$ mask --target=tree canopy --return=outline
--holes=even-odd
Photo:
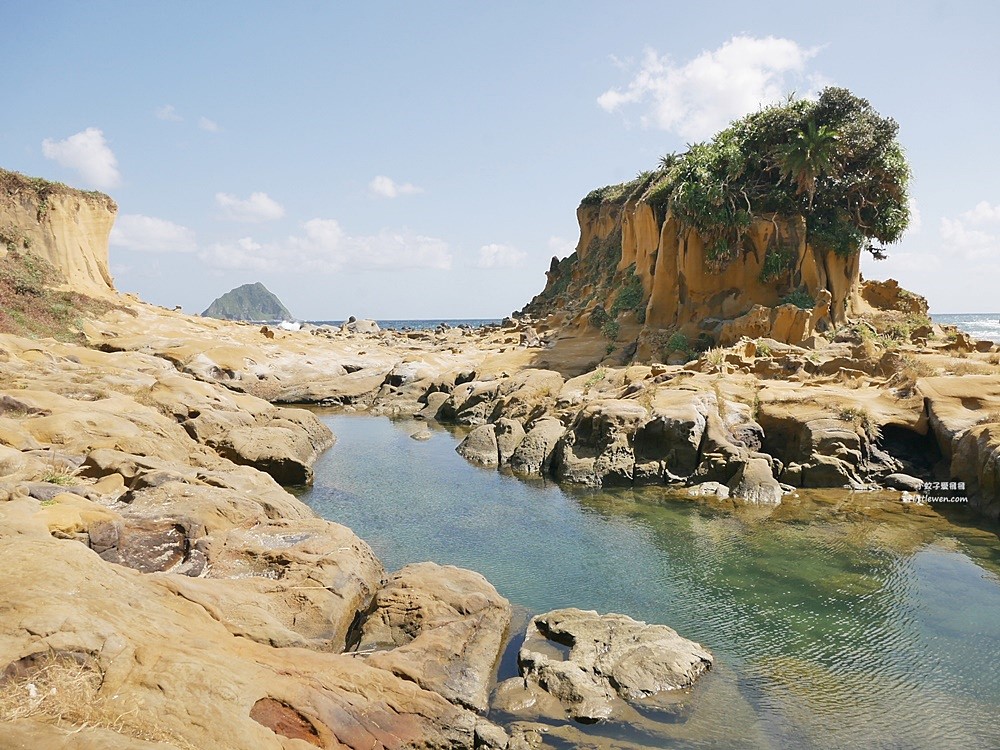
[[[712,260],[722,263],[737,254],[753,219],[775,215],[804,217],[809,241],[816,248],[847,256],[862,249],[884,258],[884,246],[898,241],[909,222],[907,187],[910,173],[902,148],[897,140],[898,123],[875,112],[869,102],[842,88],[826,88],[816,101],[791,99],[784,104],[768,107],[739,119],[708,142],[691,145],[685,153],[665,155],[656,171],[642,174],[626,190],[607,188],[592,193],[584,202],[642,191],[642,198],[665,212],[668,208],[683,227],[695,229],[704,239]]]

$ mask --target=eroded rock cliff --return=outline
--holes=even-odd
[[[575,252],[564,260],[553,259],[545,289],[523,311],[536,317],[556,315],[555,323],[599,329],[614,347],[623,346],[644,361],[688,348],[682,340],[697,349],[734,343],[750,325],[755,336],[768,336],[784,343],[798,343],[815,332],[838,326],[865,309],[860,287],[859,260],[862,251],[883,258],[884,246],[899,240],[909,221],[907,194],[909,170],[896,136],[899,125],[844,89],[828,88],[814,101],[792,101],[760,110],[734,122],[708,142],[691,145],[685,153],[664,155],[658,166],[628,182],[591,191],[578,208],[581,237]],[[666,350],[661,336],[680,337]]]
[[[609,339],[616,339],[620,328],[635,322],[640,343],[639,359],[654,359],[664,353],[655,341],[658,333],[678,334],[693,342],[700,338],[705,345],[730,344],[743,335],[745,326],[731,323],[756,309],[757,335],[797,344],[816,331],[824,331],[870,309],[862,296],[858,252],[845,256],[819,249],[808,242],[802,217],[773,216],[754,220],[737,255],[723,266],[713,262],[710,249],[696,230],[684,227],[669,210],[662,212],[643,195],[647,182],[640,180],[615,188],[605,199],[583,201],[577,211],[581,237],[574,253],[563,261],[552,260],[545,289],[524,308],[524,313],[537,317],[553,315],[566,324],[602,330]]]
[[[64,185],[0,169],[0,254],[12,250],[29,252],[44,259],[62,274],[60,287],[92,296],[111,296],[115,291],[108,265],[108,241],[118,208],[111,198],[101,193],[77,190]]]

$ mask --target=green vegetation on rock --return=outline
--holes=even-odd
[[[699,231],[713,260],[723,264],[741,250],[743,239],[756,218],[769,218],[774,215],[804,217],[808,241],[816,248],[847,256],[862,249],[883,258],[885,245],[899,240],[909,221],[907,189],[910,171],[897,138],[898,126],[894,120],[880,116],[868,102],[841,88],[827,88],[816,101],[796,100],[766,108],[736,121],[708,142],[692,145],[686,153],[667,155],[643,197],[662,213],[669,209],[683,227]],[[764,268],[777,273],[781,258]]]
[[[780,299],[780,304],[793,304],[802,309],[811,310],[815,307],[815,301],[806,289],[799,287]]]
[[[237,287],[218,298],[203,312],[201,316],[232,320],[259,321],[292,320],[292,315],[276,296],[259,282]]]
[[[690,145],[684,153],[666,154],[654,170],[640,173],[633,180],[592,190],[580,204],[587,245],[569,257],[551,264],[547,286],[525,309],[543,315],[554,309],[581,310],[597,302],[604,308],[590,323],[600,329],[605,312],[612,319],[631,309],[642,324],[649,299],[633,267],[621,270],[623,216],[641,216],[625,208],[640,203],[649,206],[660,229],[669,217],[683,242],[692,231],[703,241],[706,271],[718,273],[748,254],[760,252],[758,230],[773,224],[759,268],[758,282],[773,287],[782,301],[809,308],[814,301],[796,290],[803,281],[796,273],[800,246],[804,240],[819,257],[828,254],[851,259],[864,250],[881,259],[887,246],[900,239],[910,219],[907,189],[910,173],[898,136],[898,123],[874,110],[869,102],[842,88],[826,88],[816,100],[788,100],[738,119],[709,141]]]
[[[61,183],[24,175],[20,173],[7,170],[0,169],[0,195],[4,194],[14,198],[28,198],[36,204],[36,219],[40,222],[47,213],[49,205],[49,195],[69,195],[103,203],[112,211],[117,210],[117,204],[107,195],[97,191],[85,191],[73,188]],[[10,244],[6,237],[5,244]]]
[[[616,318],[621,312],[630,311],[635,311],[640,322],[644,322],[645,313],[644,306],[644,292],[641,280],[635,273],[635,264],[631,264],[626,272],[625,279],[611,307],[610,314],[612,318]]]
[[[8,248],[7,254],[0,260],[0,332],[35,338],[51,337],[61,341],[78,342],[84,340],[80,329],[84,318],[98,316],[117,306],[112,303],[75,292],[55,290],[49,285],[61,283],[62,277],[58,270],[45,260],[35,255]]]

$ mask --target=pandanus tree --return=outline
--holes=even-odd
[[[815,118],[810,118],[803,128],[793,132],[789,143],[779,147],[776,151],[777,162],[782,179],[789,179],[795,183],[799,194],[805,193],[808,197],[808,208],[812,208],[815,195],[817,178],[825,174],[835,174],[838,169],[837,161],[839,133],[828,125],[817,125]]]
[[[755,112],[732,123],[708,142],[692,145],[685,153],[665,156],[653,178],[642,183],[643,197],[663,213],[669,210],[684,227],[697,231],[707,244],[710,260],[723,265],[739,251],[752,220],[777,215],[804,217],[809,241],[815,247],[846,256],[865,249],[877,257],[884,256],[884,245],[898,241],[909,222],[907,188],[910,171],[897,138],[898,126],[894,119],[883,117],[865,100],[842,88],[827,88],[817,100],[793,100]]]

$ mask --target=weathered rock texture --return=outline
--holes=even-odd
[[[945,458],[949,463],[951,476],[965,483],[965,492],[973,504],[985,515],[995,520],[1000,518],[1000,379],[988,376],[966,376],[962,378],[930,377],[918,381],[917,388],[925,401],[931,427],[936,435]]]
[[[75,659],[97,676],[100,689],[87,696],[88,706],[67,706],[64,713],[88,709],[76,722],[85,725],[103,721],[125,737],[149,735],[150,729],[169,746],[228,749],[304,747],[289,741],[304,734],[309,745],[327,748],[475,747],[479,718],[435,694],[351,656],[296,648],[278,648],[233,634],[216,616],[216,611],[175,591],[170,576],[152,576],[106,563],[82,544],[53,538],[34,518],[33,501],[22,499],[3,504],[0,555],[0,586],[19,595],[7,599],[4,636],[0,641],[0,662],[12,675],[20,669],[29,681],[34,674],[32,659]],[[26,736],[41,747],[54,732],[43,717],[29,718],[11,728],[0,723],[0,738]],[[272,710],[261,710],[260,701],[270,701]]]
[[[238,748],[502,747],[507,735],[469,709],[483,710],[510,613],[508,604],[480,575],[454,568],[415,566],[398,574],[384,594],[385,572],[368,545],[345,527],[320,519],[274,481],[298,482],[311,475],[312,460],[333,438],[312,413],[283,407],[183,374],[166,358],[136,351],[108,352],[0,335],[0,585],[7,594],[0,618],[0,691],[15,714],[0,718],[0,746]],[[391,603],[417,592],[414,610],[400,613],[410,639],[390,638],[370,660],[340,653],[358,641],[369,613],[394,627]],[[34,703],[28,685],[53,683],[53,697]]]
[[[575,253],[562,262],[553,261],[545,288],[523,311],[536,317],[556,313],[579,326],[592,325],[622,309],[614,304],[633,276],[641,283],[641,297],[630,307],[644,323],[646,331],[664,330],[679,331],[693,339],[702,334],[727,345],[748,333],[725,329],[725,322],[754,313],[753,325],[760,329],[757,335],[797,344],[812,333],[846,321],[848,317],[863,309],[858,252],[846,258],[809,246],[802,220],[778,216],[755,220],[737,257],[721,268],[715,266],[697,231],[683,229],[669,211],[665,214],[639,196],[624,194],[614,199],[582,204],[576,211],[581,233]],[[781,298],[797,289],[808,294],[816,304],[812,310],[781,304]],[[782,255],[782,264],[776,269],[764,268],[767,253]],[[747,329],[749,320],[736,328]]]
[[[888,334],[877,334],[864,323],[811,350],[766,339],[742,340],[732,347],[711,351],[684,365],[605,367],[538,389],[537,382],[552,379],[548,370],[523,369],[515,375],[497,374],[433,392],[436,419],[477,425],[457,450],[478,464],[588,486],[666,485],[711,488],[711,493],[755,504],[773,505],[794,488],[891,488],[918,492],[923,481],[962,481],[973,506],[990,516],[998,513],[994,426],[1000,420],[999,357],[960,337],[938,334],[927,344],[889,338],[899,319],[892,317]],[[919,377],[934,370],[938,377]]]
[[[367,660],[369,664],[388,670],[444,697],[456,704],[482,712],[487,709],[491,682],[511,617],[511,606],[483,576],[469,571],[427,562],[408,566],[394,574],[376,596],[374,611],[363,624],[359,650],[378,649]]]
[[[0,169],[0,253],[6,253],[8,247],[38,255],[53,265],[64,277],[63,287],[92,296],[104,297],[114,295],[113,281],[108,269],[108,241],[117,210],[115,202],[105,194],[76,190],[62,185]]]
[[[530,696],[545,693],[557,700],[567,715],[576,719],[590,721],[607,718],[614,712],[616,701],[641,701],[665,692],[689,687],[712,666],[713,656],[698,644],[682,637],[669,627],[643,623],[622,615],[572,609],[563,609],[536,616],[530,623],[518,656],[521,679],[513,678],[499,687],[501,707],[516,712],[518,704],[535,701]]]

